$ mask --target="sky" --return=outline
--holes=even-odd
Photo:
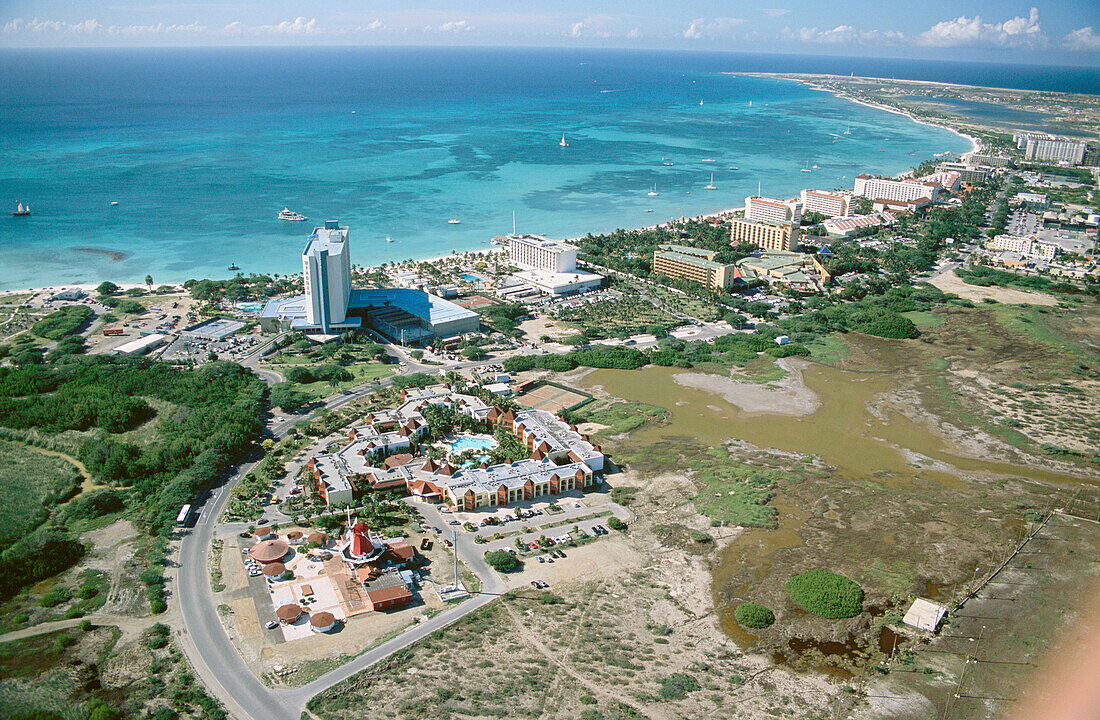
[[[850,0],[761,0],[755,3],[732,0],[561,0],[552,2],[529,0],[409,0],[382,2],[367,0],[246,0],[237,3],[208,0],[0,0],[0,47],[95,47],[331,45],[438,45],[594,47],[902,57],[1039,64],[1100,66],[1100,0],[1027,0],[857,2]]]

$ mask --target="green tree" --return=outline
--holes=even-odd
[[[504,550],[497,550],[485,552],[485,560],[496,570],[502,572],[512,572],[518,569],[522,564],[514,554]]]
[[[119,288],[115,283],[108,281],[104,281],[97,286],[96,291],[99,296],[109,296],[115,294]]]

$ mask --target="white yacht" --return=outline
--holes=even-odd
[[[714,175],[715,174],[711,173],[711,177],[710,184],[704,187],[704,189],[709,190],[713,190],[717,189],[715,185],[714,184]]]
[[[390,237],[388,235],[385,239],[387,243],[392,243],[393,241],[394,240]]]
[[[656,183],[654,183],[653,190],[652,190],[646,194],[649,196],[658,196],[659,194],[656,190]]]
[[[447,221],[449,225],[450,224],[455,225],[460,224],[460,219],[456,218],[452,218]]]
[[[278,213],[278,219],[290,221],[303,221],[308,220],[306,216],[294,211],[289,210],[289,208],[285,207]]]
[[[119,202],[117,201],[111,201],[110,204],[111,207],[119,205]]]

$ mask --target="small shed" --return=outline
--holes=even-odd
[[[314,614],[310,616],[311,629],[315,632],[327,632],[335,628],[336,620],[335,616],[331,613],[322,611]]]
[[[275,579],[281,579],[287,575],[288,571],[285,565],[281,562],[276,561],[271,563],[266,564],[263,568],[263,574],[267,577]]]
[[[286,604],[279,607],[276,611],[276,615],[279,621],[284,624],[293,624],[300,618],[303,613],[303,609],[297,604]]]
[[[910,607],[903,618],[904,623],[923,631],[934,632],[947,612],[947,607],[922,598],[917,598]]]

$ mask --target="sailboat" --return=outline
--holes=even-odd
[[[649,196],[658,196],[659,194],[656,190],[656,183],[654,183],[653,190],[646,194]]]
[[[17,204],[17,209],[12,212],[12,216],[29,216],[31,212],[29,205],[25,207],[21,202]]]
[[[448,224],[460,224],[460,219],[456,218],[452,218],[448,220]]]
[[[807,160],[806,166],[800,169],[801,172],[805,172],[807,173],[812,172],[812,171],[809,166],[809,161]]]
[[[750,100],[749,103],[749,107],[752,107],[752,102],[754,101]]]
[[[393,241],[394,240],[390,237],[388,235],[385,239],[387,243],[392,243]]]
[[[846,135],[850,135],[851,133],[850,127],[850,123],[849,123],[846,130],[845,130],[843,134]]]
[[[559,143],[560,147],[568,147],[568,143],[566,142],[566,138],[564,132]]]
[[[714,175],[712,172],[711,175],[710,184],[704,187],[704,189],[709,190],[713,190],[717,189],[715,185],[714,184]]]
[[[704,103],[703,100],[700,100],[699,104],[701,107]]]

